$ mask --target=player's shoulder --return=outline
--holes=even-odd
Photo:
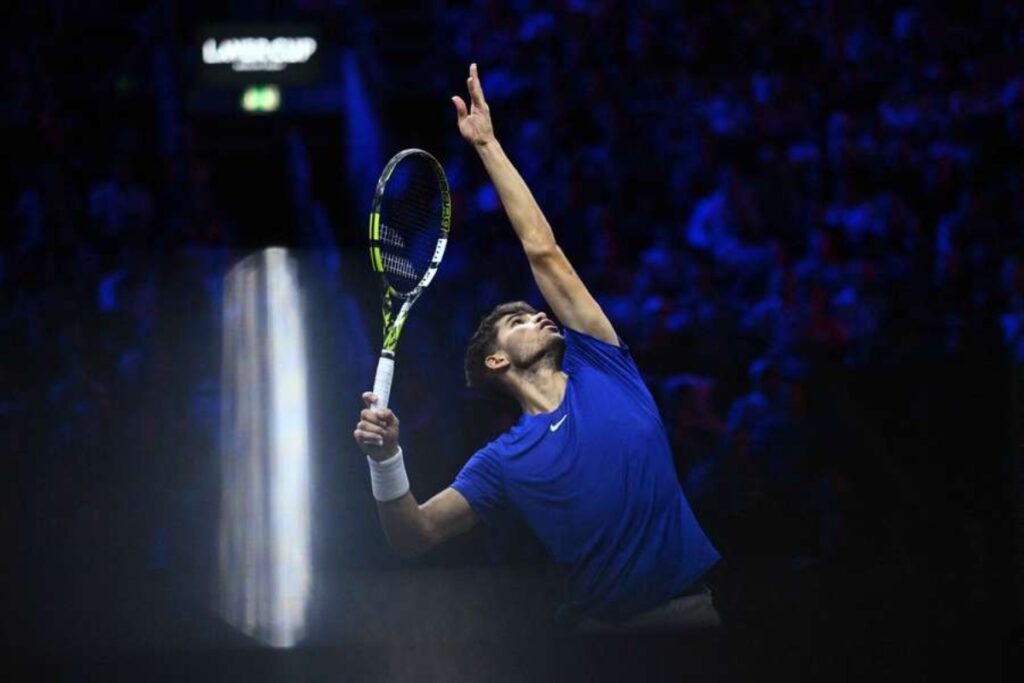
[[[611,341],[612,337],[606,337],[596,336],[586,331],[577,330],[566,326],[563,331],[566,342],[568,348],[575,348],[581,350],[592,350],[597,352],[610,353],[618,355],[627,355],[631,352],[628,346],[617,333],[612,332],[614,341]]]
[[[614,345],[608,342],[574,330],[566,330],[566,355],[563,364],[564,368],[570,375],[594,371],[602,373],[633,375],[639,372],[632,357],[631,350],[621,338],[617,336],[618,344]]]
[[[581,345],[603,347],[628,351],[628,347],[615,330],[610,325],[605,329],[578,329],[568,326],[563,326],[563,332],[567,342],[574,342]]]
[[[529,419],[525,414],[512,427],[498,436],[480,450],[488,452],[490,456],[499,459],[506,459],[513,458],[532,448],[543,435],[543,431],[538,428],[538,421]]]

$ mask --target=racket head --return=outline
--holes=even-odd
[[[421,149],[412,148],[400,151],[386,165],[377,183],[370,215],[369,238],[371,265],[381,279],[386,296],[413,301],[433,278],[443,256],[451,224],[451,203],[449,187],[442,166],[432,155]]]

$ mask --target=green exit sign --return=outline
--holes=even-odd
[[[255,114],[262,114],[269,113],[279,110],[281,103],[281,94],[279,88],[274,85],[263,85],[259,86],[252,86],[245,89],[240,100],[241,107],[245,112]]]

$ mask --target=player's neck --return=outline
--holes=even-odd
[[[532,415],[552,412],[561,404],[566,390],[568,375],[559,368],[551,367],[545,367],[520,375],[514,379],[516,397],[524,413]]]

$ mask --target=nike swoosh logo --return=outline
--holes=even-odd
[[[566,413],[561,419],[554,423],[550,425],[550,431],[553,432],[557,431],[565,420],[566,420],[568,416]]]

